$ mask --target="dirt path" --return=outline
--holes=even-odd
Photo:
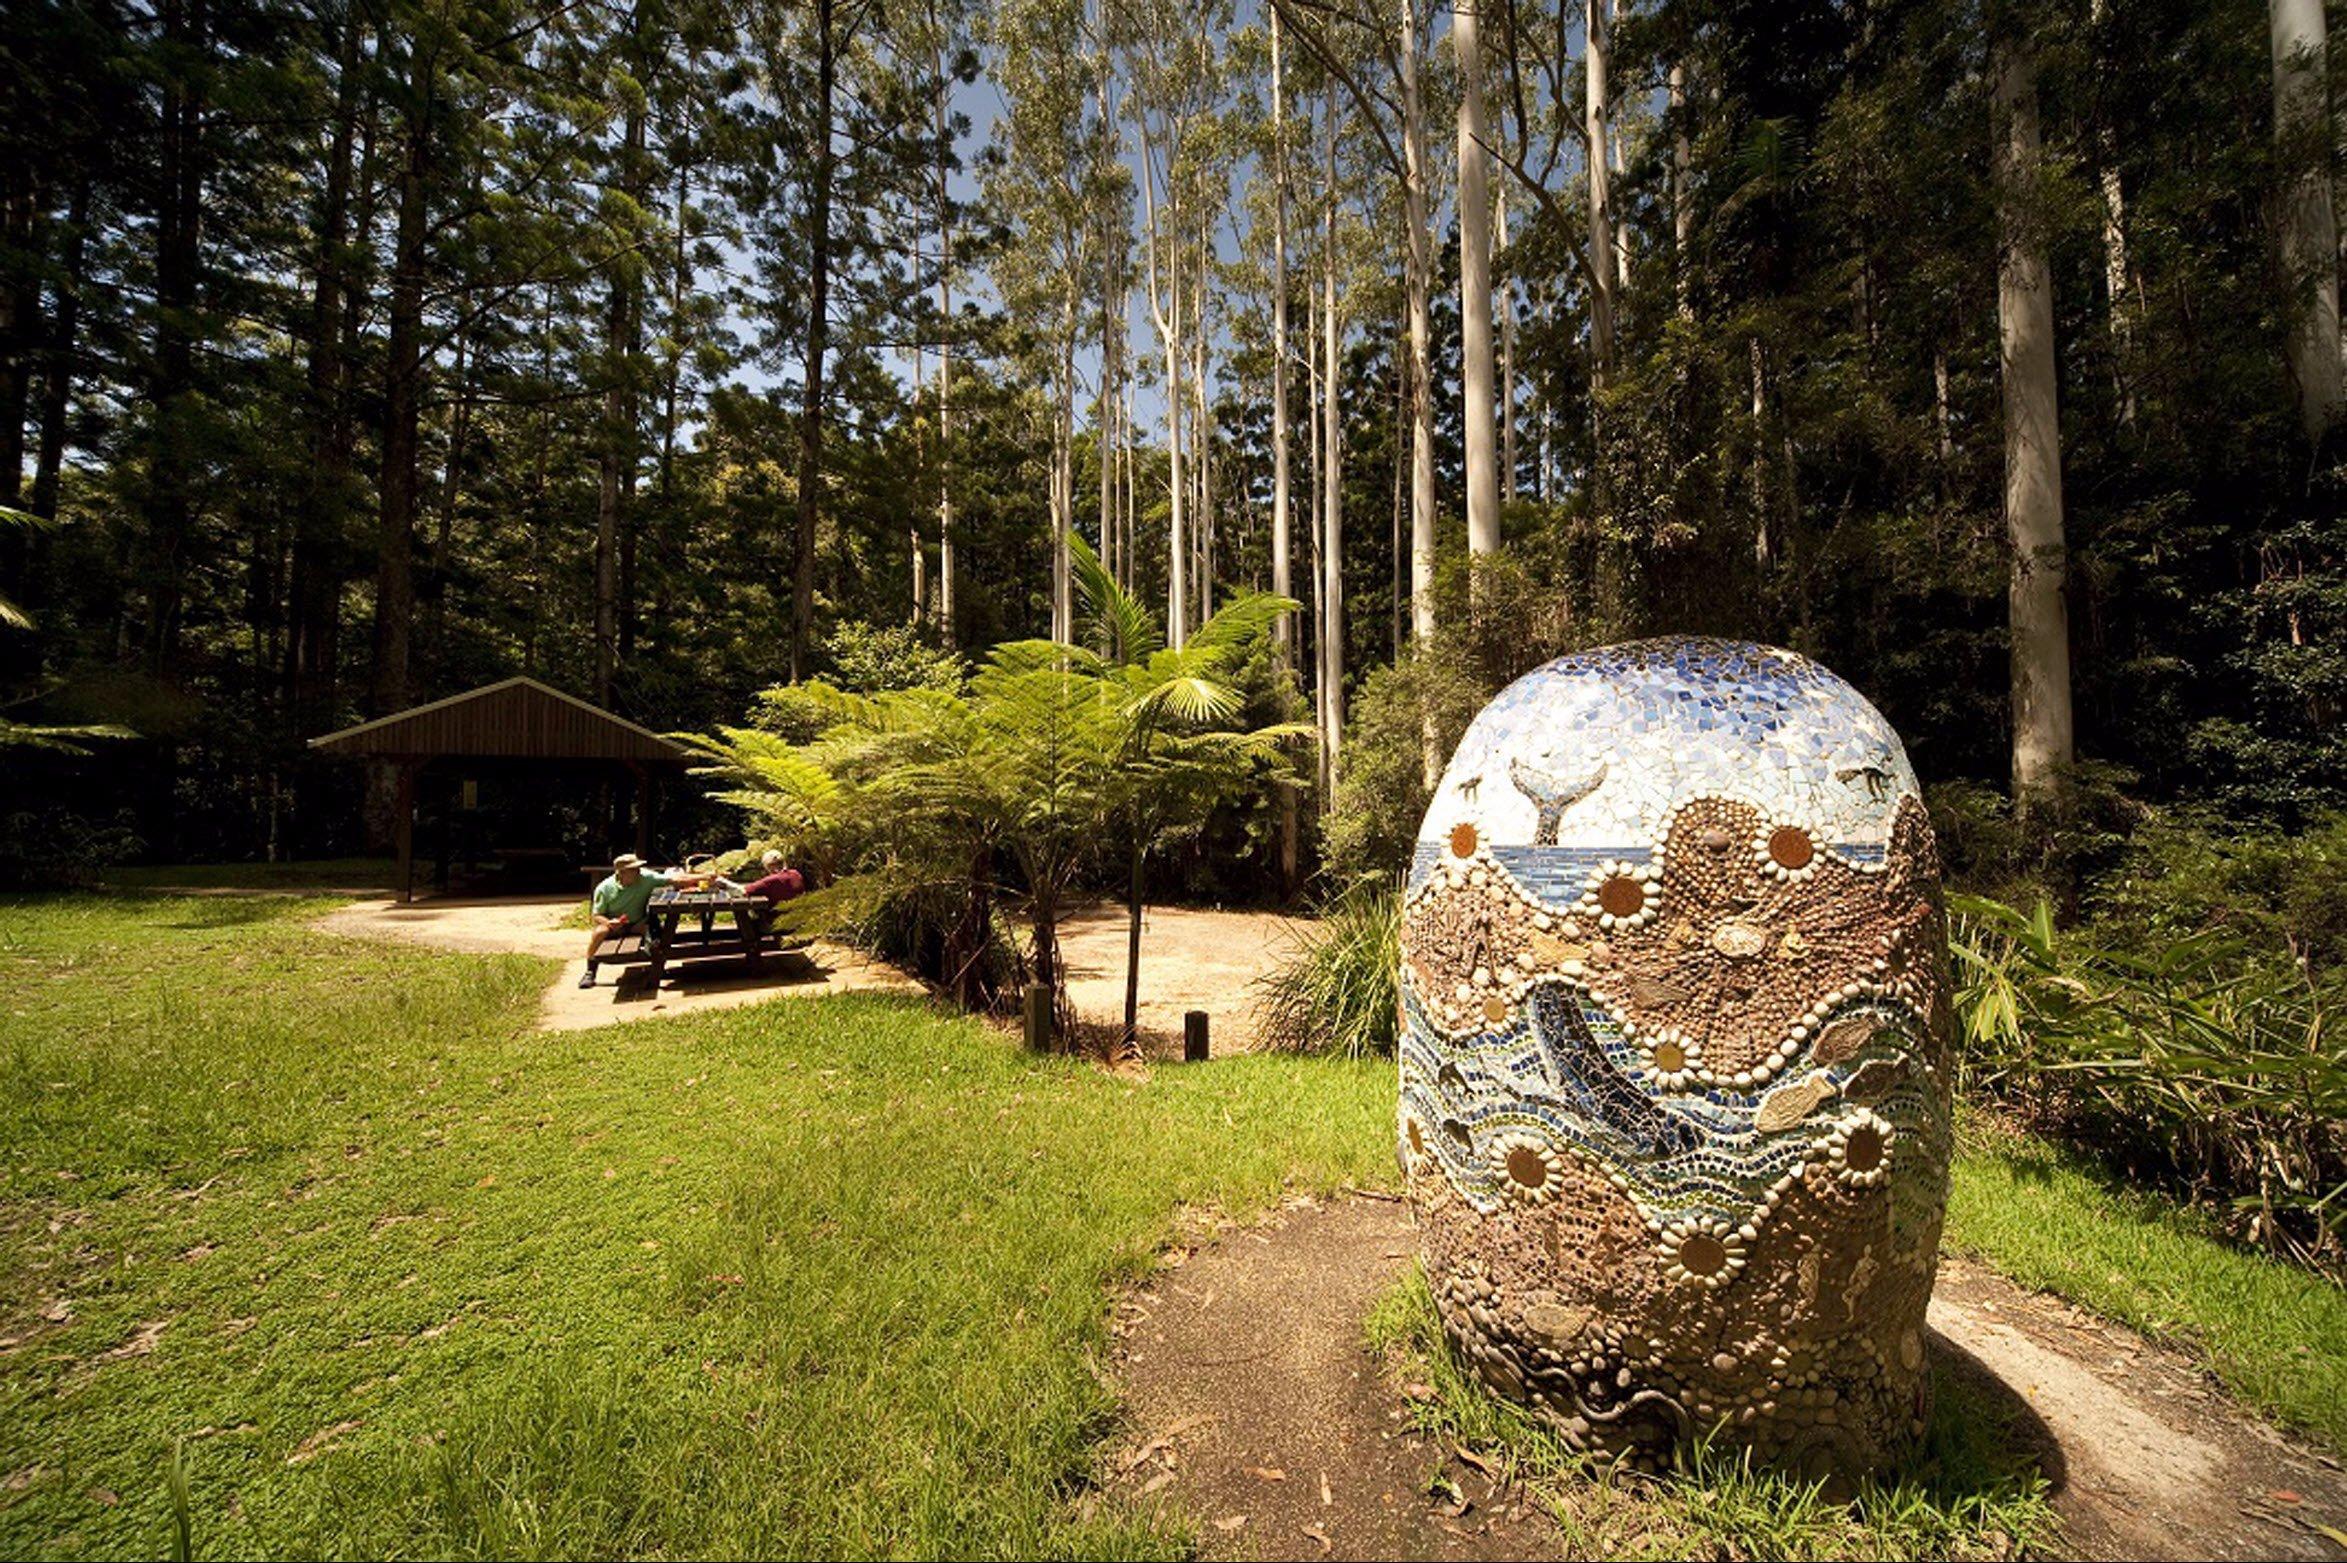
[[[528,953],[560,959],[565,963],[542,997],[537,1029],[555,1033],[651,1017],[736,1007],[777,998],[865,990],[923,993],[921,985],[901,972],[848,948],[818,941],[801,954],[768,958],[760,975],[750,978],[729,965],[671,971],[656,993],[642,983],[643,968],[605,968],[596,988],[580,989],[586,931],[569,924],[581,900],[568,896],[420,902],[405,905],[386,899],[353,901],[316,920],[320,930],[347,936],[400,939],[470,953]]]
[[[1455,1515],[1426,1497],[1431,1477],[1446,1469],[1471,1499],[1486,1499],[1490,1483],[1405,1429],[1399,1400],[1362,1344],[1363,1322],[1372,1304],[1399,1277],[1416,1241],[1400,1204],[1356,1197],[1329,1206],[1299,1205],[1271,1228],[1231,1231],[1120,1305],[1118,1365],[1138,1438],[1114,1462],[1128,1490],[1191,1510],[1210,1557],[1490,1559],[1553,1554],[1553,1530],[1503,1498]]]
[[[1415,1244],[1405,1208],[1383,1200],[1353,1199],[1326,1206],[1302,1205],[1264,1229],[1234,1231],[1192,1252],[1118,1310],[1119,1368],[1136,1434],[1114,1464],[1126,1490],[1187,1508],[1212,1555],[1235,1557],[1485,1558],[1557,1555],[1558,1535],[1476,1471],[1404,1430],[1400,1397],[1362,1347],[1362,1322],[1371,1303],[1400,1277]],[[2336,1463],[2293,1444],[2223,1396],[2187,1359],[1958,1258],[1946,1261],[1931,1312],[1934,1350],[2014,1403],[2017,1434],[2035,1443],[2073,1548],[2089,1558],[2335,1558],[2344,1555],[2315,1526],[2347,1527],[2347,1483]],[[1470,1503],[1464,1512],[1425,1496],[1439,1469]]]
[[[868,990],[922,993],[922,986],[903,972],[845,946],[818,941],[801,957],[771,961],[762,977],[749,979],[724,968],[671,974],[657,993],[618,985],[608,968],[599,987],[580,991],[585,931],[570,924],[579,899],[571,896],[422,901],[405,905],[379,895],[340,906],[315,925],[342,935],[401,939],[474,953],[523,952],[564,960],[566,966],[543,997],[539,1029],[555,1031],[760,1002],[773,997]],[[1252,983],[1308,923],[1272,914],[1154,907],[1145,911],[1140,1021],[1151,1055],[1179,1054],[1185,1011],[1202,1008],[1210,1014],[1211,1047],[1216,1055],[1247,1051],[1255,1044]],[[1078,913],[1063,925],[1062,952],[1068,964],[1070,995],[1082,1021],[1102,1027],[1121,1019],[1128,930],[1123,909],[1104,905]]]
[[[1146,1050],[1154,1057],[1180,1054],[1185,1011],[1199,1009],[1209,1013],[1210,1048],[1216,1056],[1252,1050],[1256,1043],[1252,983],[1287,952],[1310,921],[1271,913],[1149,906],[1144,913],[1139,1015]],[[1079,912],[1061,925],[1061,950],[1068,964],[1070,997],[1083,1023],[1101,1026],[1122,1020],[1129,920],[1123,907],[1100,905]]]

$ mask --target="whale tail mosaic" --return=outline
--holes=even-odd
[[[1399,1137],[1426,1270],[1451,1340],[1482,1377],[1596,1457],[1656,1469],[1699,1434],[1810,1476],[1854,1475],[1901,1459],[1925,1429],[1930,1403],[1922,1339],[1946,1199],[1950,1117],[1948,975],[1936,848],[1911,767],[1887,722],[1844,681],[1795,653],[1735,642],[1663,638],[1566,656],[1509,685],[1468,728],[1423,823],[1404,909]]]

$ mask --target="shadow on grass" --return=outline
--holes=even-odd
[[[1933,1380],[1934,1410],[1925,1445],[1911,1474],[1932,1480],[1951,1496],[1988,1494],[2011,1482],[2017,1468],[2033,1467],[2044,1478],[2048,1498],[2064,1490],[2068,1482],[2066,1459],[2055,1435],[2024,1396],[1973,1354],[1934,1330],[1926,1331],[1926,1348]]]

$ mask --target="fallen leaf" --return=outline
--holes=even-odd
[[[1489,1476],[1497,1476],[1501,1468],[1498,1463],[1465,1445],[1454,1445],[1454,1453],[1464,1463]]]
[[[1250,1474],[1261,1480],[1269,1482],[1283,1482],[1288,1478],[1284,1469],[1258,1466],[1249,1468]]]
[[[157,1320],[140,1325],[128,1340],[98,1355],[95,1360],[105,1362],[150,1354],[168,1325],[169,1320]]]
[[[117,1506],[120,1501],[119,1495],[112,1490],[104,1487],[93,1487],[86,1492],[85,1496],[99,1504],[110,1507]]]
[[[1301,1528],[1301,1533],[1318,1544],[1324,1554],[1333,1551],[1333,1544],[1327,1535],[1318,1527],[1309,1526]]]
[[[1323,1506],[1331,1506],[1333,1502],[1332,1492],[1326,1473],[1322,1472],[1319,1479],[1319,1491],[1320,1501]]]
[[[1227,1534],[1238,1532],[1247,1522],[1247,1516],[1241,1514],[1223,1517],[1213,1521],[1215,1528]]]
[[[336,1446],[334,1441],[343,1435],[357,1430],[364,1424],[357,1420],[348,1420],[317,1431],[304,1440],[286,1460],[286,1465],[298,1465],[329,1451]]]
[[[2294,1505],[2302,1502],[2301,1494],[2287,1489],[2275,1489],[2269,1491],[2269,1496],[2277,1502]]]
[[[1408,1399],[1418,1402],[1432,1401],[1435,1397],[1435,1392],[1431,1385],[1420,1382],[1413,1382],[1403,1385],[1402,1393]]]
[[[1170,1470],[1162,1470],[1155,1474],[1139,1488],[1139,1494],[1146,1495],[1160,1490],[1173,1481],[1175,1473]]]

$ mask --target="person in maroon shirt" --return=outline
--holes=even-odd
[[[804,892],[804,878],[797,870],[784,866],[780,851],[768,850],[762,856],[763,876],[744,885],[741,890],[744,895],[763,898],[772,906],[792,899]]]

